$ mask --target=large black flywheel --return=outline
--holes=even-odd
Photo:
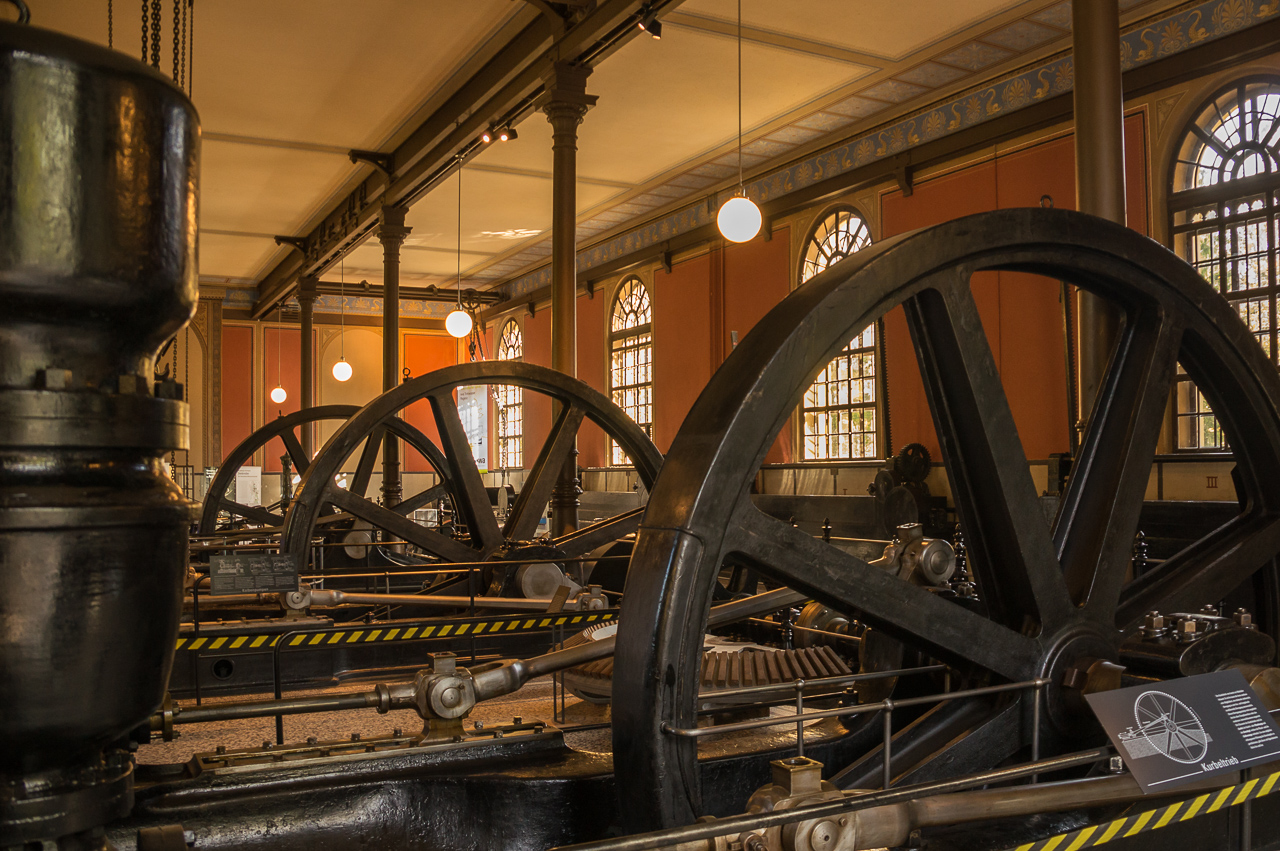
[[[251,462],[257,453],[276,439],[280,439],[293,467],[300,475],[304,475],[311,463],[304,450],[300,429],[325,422],[343,422],[361,409],[352,405],[328,405],[313,407],[277,417],[253,432],[229,452],[210,484],[203,503],[197,535],[214,536],[224,532],[235,533],[247,525],[266,527],[276,533],[285,520],[279,503],[265,506],[249,506],[236,501],[230,495],[240,468]],[[392,418],[381,424],[381,429],[388,429],[425,456],[436,471],[448,469],[438,448],[414,426],[402,420]],[[399,507],[401,513],[450,495],[447,475],[442,474],[440,482],[431,489]],[[362,494],[369,480],[370,469],[356,478],[355,489]]]
[[[663,730],[696,727],[697,677],[711,591],[724,560],[747,561],[769,580],[794,587],[951,666],[972,683],[1016,683],[1043,678],[1044,747],[1070,748],[1087,712],[1061,683],[1067,670],[1093,660],[1117,660],[1121,643],[1149,610],[1194,611],[1269,573],[1280,544],[1280,377],[1232,308],[1191,267],[1155,242],[1114,224],[1070,211],[1019,209],[977,215],[883,241],[836,265],[799,288],[764,317],[718,370],[684,422],[651,493],[626,584],[613,683],[613,734],[617,782],[634,830],[688,824],[701,815],[696,741]],[[904,308],[982,606],[977,610],[897,578],[754,508],[748,492],[767,451],[819,371],[861,330],[899,304]],[[973,273],[1009,269],[1067,282],[1107,298],[1123,315],[1123,328],[1056,520],[1046,520],[969,283]],[[1178,363],[1207,397],[1235,452],[1240,515],[1128,583],[1131,549]],[[895,783],[975,770],[1009,759],[1028,744],[1030,691],[1002,703],[953,703],[926,722],[895,735]],[[938,758],[921,757],[947,729]],[[908,761],[929,771],[907,774]]]
[[[556,539],[532,541],[561,469],[574,451],[576,436],[585,422],[591,421],[626,452],[646,489],[653,483],[663,459],[643,430],[609,399],[585,383],[545,367],[510,361],[489,361],[447,367],[407,381],[380,396],[354,414],[330,437],[304,475],[285,519],[281,552],[293,553],[303,564],[326,508],[330,505],[414,546],[439,563],[468,563],[499,559],[582,559],[599,547],[634,533],[640,522],[641,508],[603,518]],[[555,405],[549,432],[537,452],[526,437],[525,457],[534,459],[508,515],[501,521],[495,514],[465,431],[455,394],[458,387],[508,385],[549,398]],[[383,430],[414,402],[428,401],[440,443],[428,458],[447,481],[455,515],[466,535],[448,535],[413,522],[407,509],[428,504],[421,495],[390,508],[353,489],[340,488],[334,478],[350,460],[356,461],[357,479],[366,478],[375,465]]]

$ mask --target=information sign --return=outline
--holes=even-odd
[[[1164,792],[1201,779],[1280,759],[1280,730],[1238,669],[1228,670],[1088,695],[1086,699],[1143,792]]]
[[[298,589],[298,574],[295,559],[291,556],[272,553],[236,553],[232,554],[215,554],[210,557],[210,568],[212,595],[293,591]]]

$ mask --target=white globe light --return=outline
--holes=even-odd
[[[458,309],[451,312],[446,318],[445,323],[447,331],[453,336],[457,338],[463,338],[469,335],[472,329],[473,323],[470,314],[463,310]]]
[[[717,216],[717,225],[722,235],[730,241],[737,243],[747,242],[759,233],[762,223],[762,214],[758,207],[746,196],[735,196],[723,204]]]
[[[345,382],[351,378],[353,371],[351,365],[343,359],[341,359],[333,365],[332,373],[335,379],[340,382]]]
[[[279,404],[285,402],[287,398],[287,393],[282,386],[278,386],[270,392],[270,399],[275,403]]]

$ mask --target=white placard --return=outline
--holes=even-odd
[[[261,506],[262,482],[262,468],[255,466],[243,466],[237,472],[235,482],[236,501],[242,505],[255,506]]]
[[[488,387],[483,385],[470,385],[458,387],[458,403],[460,416],[479,471],[487,473],[488,449]]]

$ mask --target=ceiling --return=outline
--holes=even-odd
[[[191,85],[203,128],[199,272],[203,284],[252,288],[288,254],[272,237],[305,234],[370,170],[347,159],[349,149],[390,150],[438,107],[452,90],[539,13],[522,0],[270,0],[196,0]],[[779,163],[1070,45],[1070,6],[1063,0],[917,0],[904,4],[817,0],[742,0],[742,164],[748,171]],[[599,99],[580,127],[577,200],[581,244],[737,180],[736,0],[687,0],[666,6],[662,40],[638,36],[598,63],[586,86]],[[414,285],[450,283],[459,272],[470,285],[497,285],[544,261],[550,254],[551,130],[542,114],[528,113],[518,125],[519,139],[487,146],[461,171],[461,228],[458,175],[448,177],[414,203],[405,222],[413,229],[402,254],[402,282]],[[107,44],[109,0],[28,0],[34,24]],[[134,56],[140,51],[139,0],[112,0],[114,46]],[[369,241],[348,253],[341,272],[350,280],[381,281],[381,247]],[[1175,5],[1175,0],[1120,0],[1126,19]],[[160,67],[171,70],[172,46],[166,37]],[[168,34],[173,7],[167,2],[163,27]]]

